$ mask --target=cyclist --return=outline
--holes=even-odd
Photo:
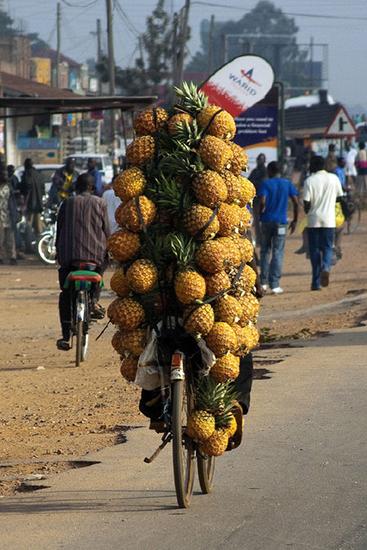
[[[81,263],[91,263],[97,265],[94,270],[102,274],[106,268],[108,261],[106,245],[108,237],[110,233],[107,210],[107,206],[104,200],[92,194],[94,190],[94,179],[87,172],[78,177],[75,186],[76,195],[65,200],[61,205],[58,215],[56,245],[56,255],[59,266],[59,282],[61,291],[59,299],[59,311],[62,333],[62,338],[56,341],[58,349],[66,351],[70,349],[71,323],[71,291],[63,286],[69,273]],[[97,288],[92,291],[92,307],[91,316],[95,318],[103,318],[105,312],[98,302],[100,290]]]
[[[52,179],[52,183],[49,194],[49,205],[51,206],[55,204],[57,205],[63,200],[71,196],[75,190],[75,183],[79,173],[75,169],[75,161],[71,158],[67,158],[65,165],[58,169],[55,173]]]

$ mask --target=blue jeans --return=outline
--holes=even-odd
[[[325,271],[329,272],[331,269],[333,254],[333,249],[335,230],[334,228],[308,228],[309,251],[312,268],[312,282],[311,284],[312,288],[320,288],[320,278],[321,272]]]
[[[260,254],[260,267],[261,271],[260,280],[261,284],[266,286],[268,283],[271,289],[279,287],[279,284],[282,273],[282,268],[286,235],[287,229],[287,225],[279,224],[275,222],[261,222],[261,229]]]

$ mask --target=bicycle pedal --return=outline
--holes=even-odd
[[[151,420],[150,422],[149,429],[152,430],[156,431],[158,433],[163,433],[167,430],[167,426],[164,421],[159,421]]]

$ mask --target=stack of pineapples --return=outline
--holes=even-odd
[[[253,293],[256,275],[249,265],[253,258],[253,245],[246,237],[250,216],[248,207],[255,195],[255,187],[240,172],[247,170],[247,154],[232,141],[236,130],[235,121],[229,113],[214,105],[208,105],[207,98],[193,85],[184,84],[177,91],[178,102],[170,113],[162,108],[147,110],[137,116],[134,125],[136,137],[127,150],[128,168],[114,180],[114,192],[123,202],[116,212],[116,220],[121,228],[109,238],[108,249],[119,266],[111,279],[111,287],[118,296],[109,306],[108,317],[118,328],[111,343],[122,358],[121,373],[127,380],[134,381],[139,357],[145,347],[147,328],[155,326],[167,315],[178,317],[185,331],[196,338],[203,338],[216,358],[209,376],[197,383],[196,410],[188,422],[189,435],[197,440],[207,455],[219,455],[227,448],[228,440],[237,428],[231,410],[234,401],[233,382],[239,374],[240,358],[256,346],[259,338],[256,323],[259,305]]]

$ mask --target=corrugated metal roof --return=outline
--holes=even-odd
[[[319,104],[306,107],[292,107],[285,110],[285,128],[286,132],[291,131],[295,131],[299,132],[306,129],[308,133],[321,133],[325,132],[333,120],[341,106],[339,103],[331,105],[326,103],[319,103]]]
[[[41,97],[48,98],[75,98],[79,96],[70,91],[49,86],[8,73],[0,71],[0,88],[3,88],[4,95],[17,96]]]

